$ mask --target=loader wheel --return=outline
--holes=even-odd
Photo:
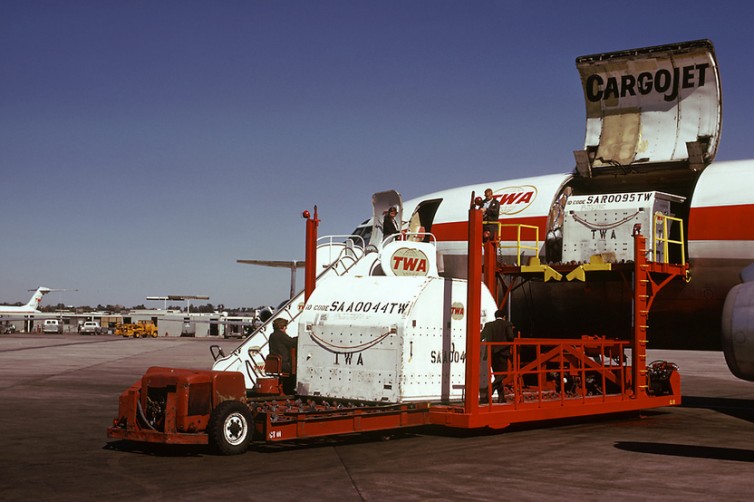
[[[211,415],[208,427],[209,443],[215,450],[224,455],[234,455],[244,453],[247,449],[251,441],[253,432],[253,419],[250,409],[243,403],[233,400],[228,400],[219,404],[214,410]]]

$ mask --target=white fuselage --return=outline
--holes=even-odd
[[[561,261],[552,257],[546,241],[548,233],[568,231],[561,221],[569,215],[557,209],[565,195],[579,195],[632,192],[639,190],[669,192],[684,202],[672,203],[672,213],[683,220],[684,258],[689,262],[692,280],[687,284],[673,284],[659,297],[654,309],[655,342],[666,346],[662,340],[672,338],[692,347],[717,348],[722,305],[729,290],[741,281],[741,271],[754,262],[754,194],[754,160],[711,163],[699,174],[683,174],[683,181],[668,186],[660,175],[646,177],[637,187],[621,190],[621,183],[598,183],[593,185],[573,174],[551,175],[483,183],[445,190],[407,201],[403,205],[404,229],[410,231],[425,230],[434,235],[441,258],[441,274],[447,277],[466,278],[467,225],[471,194],[481,195],[489,187],[500,202],[500,224],[525,225],[536,229],[521,234],[522,244],[538,249],[536,253],[511,246],[500,249],[502,262],[515,263],[517,255],[537,255],[545,262]],[[580,312],[608,320],[607,326],[630,325],[625,302],[630,303],[630,295],[619,285],[565,285],[544,289],[541,284],[532,284],[530,289],[514,292],[512,302],[518,316],[513,318],[519,328],[544,337],[543,329],[553,329],[552,325],[542,321],[542,311]],[[564,328],[588,332],[593,323],[572,316]],[[515,228],[503,226],[500,239],[505,247],[517,239]]]

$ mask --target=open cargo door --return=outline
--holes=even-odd
[[[597,176],[630,166],[634,169],[669,168],[668,163],[699,172],[713,160],[718,146],[721,124],[721,90],[717,64],[712,43],[708,39],[674,44],[578,57],[576,61],[584,93],[587,114],[585,149],[575,152],[578,173],[584,177]]]
[[[402,219],[403,211],[401,194],[394,190],[379,192],[372,195],[373,215],[371,241],[374,244],[380,246],[384,237],[382,227],[384,218],[389,208],[394,207],[397,209],[396,222],[400,228],[402,225]]]

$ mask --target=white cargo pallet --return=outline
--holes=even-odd
[[[592,255],[601,255],[606,262],[619,262],[632,260],[634,255],[632,235],[636,224],[641,224],[641,233],[649,237],[660,236],[663,227],[655,225],[655,213],[671,216],[670,202],[681,202],[683,198],[661,192],[640,192],[571,196],[567,201],[565,218],[563,224],[563,262],[588,262]],[[653,239],[648,240],[648,249],[652,246]],[[658,260],[663,258],[660,253]]]

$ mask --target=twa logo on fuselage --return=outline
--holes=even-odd
[[[429,264],[427,256],[420,250],[412,248],[399,248],[393,254],[390,261],[391,267],[396,276],[425,276],[428,274]]]
[[[512,215],[520,213],[529,207],[537,197],[537,190],[535,186],[529,185],[523,185],[521,186],[512,186],[497,190],[493,193],[493,197],[499,201],[500,205],[500,215]]]
[[[451,318],[454,320],[459,320],[463,319],[465,310],[463,304],[459,302],[453,302],[451,306]]]

